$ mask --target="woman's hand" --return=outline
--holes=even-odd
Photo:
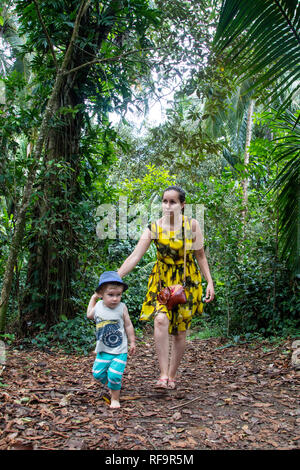
[[[211,302],[214,298],[215,294],[214,293],[214,287],[213,282],[209,282],[206,289],[206,293],[205,302],[207,303]]]

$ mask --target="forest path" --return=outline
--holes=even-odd
[[[152,337],[148,336],[138,342],[136,355],[129,358],[123,380],[120,410],[111,410],[107,402],[108,392],[92,378],[91,370],[95,355],[92,353],[87,357],[27,350],[8,349],[6,364],[1,377],[2,386],[0,390],[0,449],[98,449],[115,450],[119,449],[138,450],[245,450],[262,449],[283,450],[300,449],[300,437],[299,373],[291,367],[291,341],[287,340],[275,345],[268,343],[249,343],[225,347],[221,339],[189,340],[178,376],[178,384],[176,390],[160,391],[153,388],[158,374],[158,369]]]

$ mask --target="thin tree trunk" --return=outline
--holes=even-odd
[[[228,292],[226,297],[227,305],[227,337],[229,337],[230,325],[230,318],[231,320],[230,314],[230,310],[228,296]]]
[[[279,211],[278,207],[276,207],[275,212],[276,216],[275,225],[275,257],[274,261],[273,280],[273,314],[272,325],[274,329],[274,320],[276,309],[276,287],[277,264],[279,256]],[[278,175],[278,166],[277,164],[276,173],[276,178]],[[271,140],[273,140],[273,136],[271,136]],[[277,198],[278,196],[278,190],[277,192]]]
[[[25,186],[23,196],[17,215],[17,219],[4,274],[0,303],[0,333],[5,332],[6,315],[11,288],[12,284],[14,267],[16,263],[18,254],[23,240],[26,218],[26,214],[29,204],[38,167],[38,163],[43,150],[44,141],[48,135],[50,128],[50,120],[57,108],[58,99],[61,88],[64,82],[64,74],[68,69],[71,62],[74,45],[76,39],[78,35],[81,20],[87,9],[91,0],[81,2],[75,22],[71,39],[61,68],[57,73],[55,81],[42,121],[38,137],[33,155],[33,164],[29,170],[27,182]]]
[[[249,179],[247,175],[249,162],[249,149],[251,142],[252,130],[253,118],[254,104],[254,100],[251,100],[249,106],[247,116],[247,121],[246,138],[244,158],[244,166],[246,174],[245,178],[242,180],[243,196],[243,206],[242,215],[243,227],[245,227],[246,221],[246,217],[248,210],[248,191]]]

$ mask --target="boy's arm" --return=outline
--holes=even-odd
[[[124,306],[123,316],[124,322],[124,327],[128,338],[130,343],[130,347],[129,350],[130,354],[134,354],[136,349],[135,338],[135,334],[133,326],[129,316],[128,310],[125,304]]]
[[[92,296],[89,303],[87,310],[87,318],[92,319],[94,319],[95,310],[95,306],[97,302],[100,297],[96,292],[92,295]]]

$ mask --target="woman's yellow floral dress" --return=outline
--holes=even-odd
[[[192,249],[191,251],[192,239],[191,221],[183,215],[183,225],[182,230],[174,231],[169,231],[163,230],[155,221],[149,226],[151,234],[157,249],[157,260],[149,277],[147,293],[141,311],[140,320],[145,321],[149,320],[152,316],[160,312],[165,313],[170,321],[169,330],[169,334],[177,334],[178,331],[186,331],[190,326],[192,316],[197,313],[201,314],[203,310],[201,277],[199,269],[194,259]],[[185,233],[186,253],[186,280],[185,289],[187,300],[187,304],[180,304],[171,311],[167,309],[166,305],[160,304],[157,299],[157,295],[160,290],[159,275],[158,267],[160,270],[161,288],[176,284],[183,284],[184,274],[184,250],[183,237],[182,233]]]

